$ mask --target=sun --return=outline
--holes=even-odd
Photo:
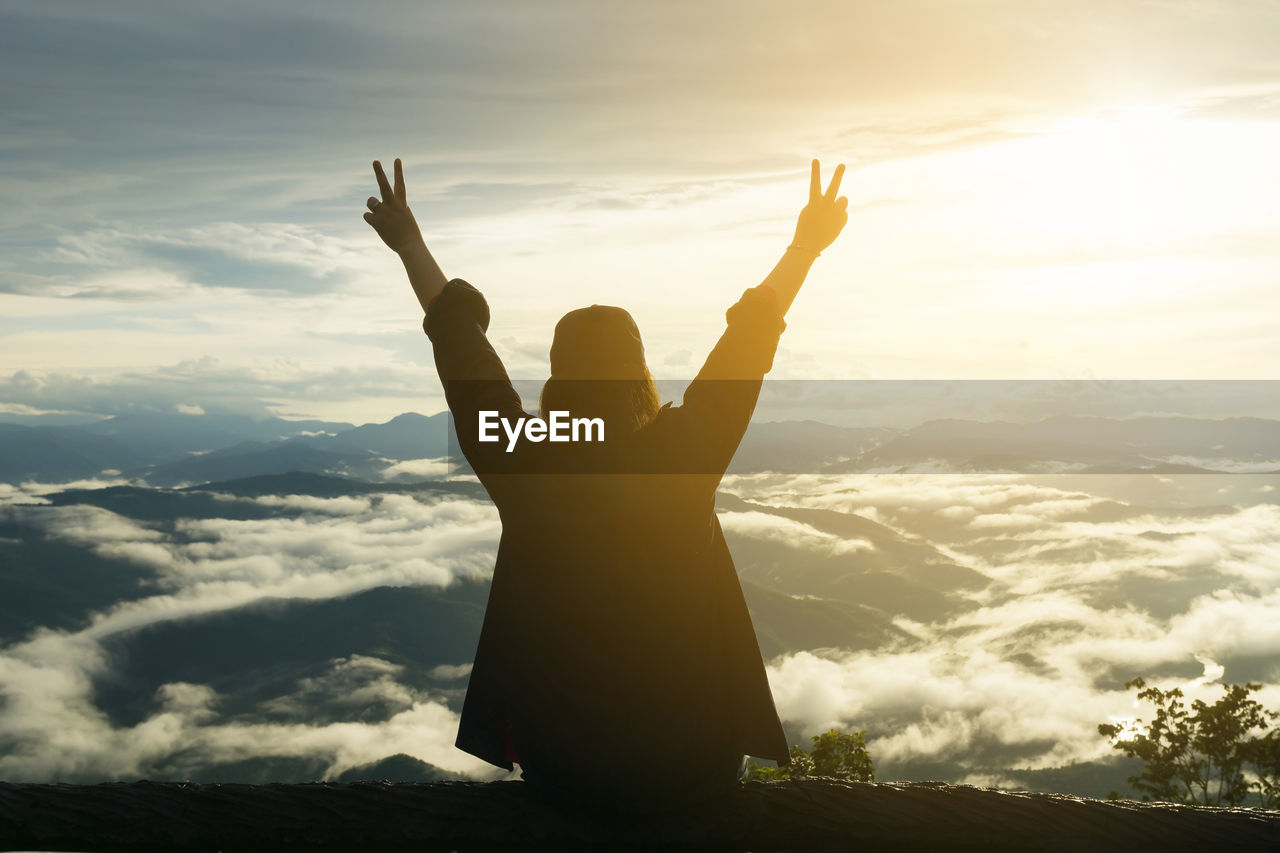
[[[1138,106],[1060,119],[1037,132],[990,148],[987,153],[999,173],[996,214],[1005,229],[1077,252],[1095,253],[1192,243],[1266,219],[1263,196],[1256,175],[1272,171],[1268,161],[1276,143],[1275,128],[1261,123],[1190,116],[1170,107]]]
[[[1112,743],[1132,742],[1144,733],[1144,728],[1137,717],[1123,717],[1109,716],[1109,721],[1119,729],[1112,739]]]
[[[1131,243],[1145,241],[1181,231],[1193,213],[1187,177],[1191,171],[1203,168],[1189,142],[1189,125],[1163,111],[1133,109],[1114,115],[1074,120],[1044,141],[1047,175],[1043,210],[1051,220],[1066,223],[1079,235]]]

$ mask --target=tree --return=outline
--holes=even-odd
[[[825,733],[811,737],[812,747],[809,751],[797,745],[790,748],[791,763],[787,767],[769,768],[759,766],[753,762],[749,762],[747,780],[767,781],[818,776],[857,781],[875,781],[875,771],[873,761],[866,746],[864,729],[855,733],[845,733],[832,729]]]
[[[1280,731],[1273,729],[1264,736],[1250,742],[1249,761],[1253,765],[1258,778],[1253,784],[1259,795],[1263,808],[1275,808],[1280,806]]]
[[[1137,699],[1151,702],[1157,712],[1153,721],[1145,727],[1139,719],[1130,724],[1099,724],[1098,733],[1111,739],[1111,746],[1145,762],[1141,774],[1127,779],[1144,800],[1159,800],[1206,805],[1240,805],[1253,787],[1265,801],[1276,799],[1275,738],[1251,738],[1253,730],[1265,730],[1279,715],[1269,711],[1249,695],[1261,688],[1261,684],[1224,685],[1224,695],[1212,705],[1195,699],[1187,709],[1180,688],[1163,691],[1136,678],[1124,686],[1138,689]],[[1247,764],[1253,765],[1257,779],[1251,783],[1244,772]],[[1273,769],[1267,773],[1267,761]]]

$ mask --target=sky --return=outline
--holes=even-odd
[[[1117,0],[619,3],[229,2],[194,4],[5,0],[0,12],[0,414],[216,411],[367,422],[443,408],[419,309],[397,261],[360,217],[374,184],[370,161],[403,158],[410,204],[443,271],[480,287],[494,309],[490,336],[514,378],[545,378],[551,330],[564,311],[590,303],[623,305],[637,318],[655,376],[689,379],[723,328],[723,310],[764,277],[790,241],[813,156],[829,171],[842,161],[851,217],[843,235],[817,262],[788,319],[772,378],[797,379],[1274,379],[1278,356],[1280,181],[1280,3]]]

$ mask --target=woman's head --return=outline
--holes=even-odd
[[[614,306],[594,305],[568,312],[557,324],[550,353],[551,375],[542,391],[540,405],[543,418],[551,411],[569,411],[574,417],[602,417],[607,425],[630,429],[643,427],[656,416],[660,406],[657,390],[644,359],[644,349],[637,326],[628,311]]]

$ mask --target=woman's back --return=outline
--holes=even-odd
[[[579,795],[603,789],[627,798],[656,787],[671,793],[673,768],[684,765],[695,776],[698,767],[735,762],[745,753],[737,743],[729,661],[735,654],[726,645],[722,601],[738,586],[711,507],[716,478],[654,475],[569,475],[532,478],[525,486],[528,503],[509,515],[522,520],[504,527],[503,544],[516,557],[500,557],[506,579],[489,604],[508,611],[507,628],[514,638],[504,671],[509,723],[515,750],[525,771],[553,768],[557,779],[579,783]]]

